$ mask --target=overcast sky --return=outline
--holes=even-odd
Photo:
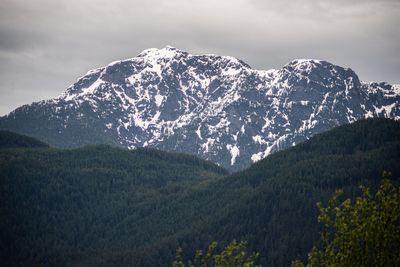
[[[91,69],[105,65],[116,60],[134,57],[146,48],[170,45],[194,54],[209,53],[234,56],[245,61],[254,68],[261,69],[279,68],[295,58],[314,58],[326,60],[338,65],[353,68],[363,81],[386,81],[400,84],[400,0],[282,0],[278,1],[262,0],[55,0],[0,0],[0,115],[4,115],[17,107],[34,101],[56,97],[79,77]]]

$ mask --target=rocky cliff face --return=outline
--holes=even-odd
[[[149,49],[130,59],[113,62],[107,66],[90,71],[62,93],[60,97],[23,106],[0,119],[0,128],[14,131],[36,137],[55,146],[74,147],[86,144],[105,143],[131,148],[147,146],[199,155],[232,170],[242,169],[276,151],[301,142],[316,134],[339,125],[370,117],[400,118],[400,86],[383,83],[365,83],[360,81],[354,71],[319,60],[294,60],[278,70],[255,70],[237,58],[211,55],[192,55],[172,47],[160,49]]]

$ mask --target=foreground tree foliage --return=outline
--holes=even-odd
[[[194,260],[189,260],[186,264],[183,259],[182,252],[183,252],[181,248],[177,248],[176,257],[172,265],[174,267],[207,267],[211,266],[218,267],[256,267],[255,261],[258,256],[258,253],[254,253],[248,254],[246,250],[247,242],[243,241],[239,243],[234,240],[230,243],[219,253],[217,251],[218,242],[213,242],[209,245],[206,254],[201,250],[197,250]]]
[[[362,186],[362,196],[356,198],[354,202],[349,199],[347,199],[338,205],[338,198],[342,192],[338,191],[329,202],[325,209],[320,202],[318,206],[320,213],[318,219],[323,225],[323,230],[321,234],[321,249],[314,247],[309,254],[309,260],[307,267],[323,266],[400,266],[400,187],[396,187],[389,180],[384,179],[375,195],[371,194],[368,188]],[[300,267],[305,265],[299,261],[294,261],[291,267]]]

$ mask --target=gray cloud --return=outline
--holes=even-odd
[[[68,86],[90,69],[104,65],[114,60],[132,57],[149,47],[162,47],[169,44],[192,53],[213,53],[238,57],[258,69],[278,68],[294,58],[321,58],[336,64],[351,67],[357,72],[362,80],[377,80],[399,83],[400,63],[398,55],[400,48],[400,18],[400,2],[396,0],[321,0],[317,1],[307,0],[298,1],[290,0],[273,1],[267,0],[133,0],[79,0],[1,0],[0,8],[0,116],[23,104],[57,96]]]

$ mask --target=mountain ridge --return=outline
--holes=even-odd
[[[0,149],[7,148],[24,148],[33,147],[31,148],[49,147],[47,144],[39,141],[34,138],[28,136],[22,135],[17,134],[9,131],[0,131]]]
[[[384,117],[400,119],[400,86],[374,82],[368,83],[360,81],[356,73],[349,68],[343,68],[322,60],[306,59],[293,60],[277,70],[255,70],[242,61],[233,57],[213,55],[193,55],[168,45],[163,49],[150,48],[130,59],[115,61],[104,67],[91,70],[66,89],[59,97],[21,107],[0,119],[0,128],[31,135],[54,146],[71,147],[94,143],[103,143],[131,148],[149,146],[165,150],[171,150],[198,155],[232,170],[242,169],[274,152],[306,140],[315,134],[343,124],[370,117]]]

